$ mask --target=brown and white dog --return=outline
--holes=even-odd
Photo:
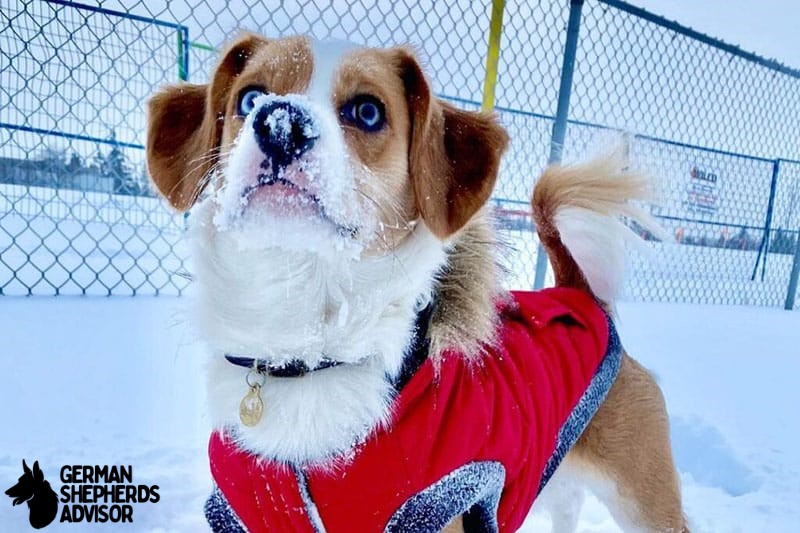
[[[238,445],[252,454],[289,463],[311,463],[346,453],[390,419],[394,378],[401,370],[417,312],[433,299],[437,302],[429,326],[429,358],[435,360],[448,349],[478,362],[493,341],[498,317],[495,303],[504,297],[497,259],[500,247],[486,209],[508,137],[492,114],[462,111],[435,98],[413,52],[409,48],[373,49],[338,43],[316,43],[302,36],[270,40],[248,33],[226,48],[209,84],[166,86],[150,100],[147,151],[149,171],[158,190],[179,211],[188,210],[197,299],[194,304],[198,329],[212,351],[208,380],[211,415],[216,427],[234,427]],[[590,484],[625,531],[687,531],[670,447],[667,416],[660,389],[647,371],[625,354],[611,392],[543,494],[555,498],[557,481],[576,475]],[[585,289],[610,308],[620,279],[625,228],[616,217],[638,215],[626,202],[641,197],[646,182],[620,170],[620,161],[611,159],[583,166],[549,169],[537,183],[532,205],[539,233],[550,255],[558,285]],[[249,370],[228,362],[225,354],[254,354],[273,368],[322,368],[334,357],[337,366],[291,381],[267,374],[259,384],[263,408],[244,424],[239,412]],[[572,495],[552,513],[555,531],[574,530],[581,501]]]

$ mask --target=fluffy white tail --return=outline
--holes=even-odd
[[[549,255],[555,274],[557,286],[573,287],[589,291],[606,304],[612,304],[622,285],[626,261],[626,242],[642,243],[638,236],[622,221],[621,216],[633,220],[663,239],[664,233],[649,214],[632,204],[630,200],[646,200],[650,195],[651,181],[642,174],[627,171],[625,159],[619,149],[610,155],[581,164],[548,167],[535,186],[532,202],[533,212],[539,236]]]

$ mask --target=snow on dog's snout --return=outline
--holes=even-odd
[[[336,112],[329,103],[317,103],[307,96],[296,94],[284,95],[264,94],[254,100],[252,110],[247,116],[222,170],[222,183],[214,197],[216,207],[213,221],[218,231],[233,233],[243,248],[264,248],[277,246],[289,249],[344,252],[357,256],[366,244],[365,239],[374,232],[374,217],[360,200],[358,190],[359,173],[350,160]]]

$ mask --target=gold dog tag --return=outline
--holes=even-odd
[[[245,426],[252,427],[259,423],[263,413],[263,402],[260,396],[260,384],[251,384],[248,393],[244,396],[240,403],[240,419]]]

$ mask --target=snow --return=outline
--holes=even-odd
[[[0,299],[0,331],[4,347],[0,361],[0,419],[4,428],[0,435],[0,487],[7,488],[21,473],[21,459],[38,460],[47,480],[59,491],[58,469],[64,464],[133,464],[133,483],[160,485],[162,498],[159,503],[134,505],[134,527],[118,525],[128,531],[198,531],[205,527],[201,511],[204,495],[210,487],[205,460],[204,435],[202,360],[196,346],[189,345],[188,330],[180,325],[182,298],[147,298],[7,297]],[[0,505],[0,531],[27,531],[27,509],[13,508],[4,501]],[[81,531],[79,526],[53,523],[47,530]],[[107,523],[84,529],[99,530],[116,529]]]
[[[186,272],[182,216],[168,212],[162,199],[139,196],[115,195],[96,192],[5,184],[0,184],[0,249],[2,253],[0,264],[0,285],[5,295],[26,295],[30,286],[33,294],[90,294],[94,295],[123,294],[176,294],[189,283],[179,275]]]
[[[59,488],[58,469],[63,464],[133,464],[135,482],[160,484],[162,501],[134,507],[135,531],[203,531],[202,504],[211,487],[205,453],[209,425],[204,402],[205,351],[186,322],[188,298],[166,298],[0,297],[0,336],[3,346],[0,365],[0,489],[10,487],[20,474],[21,459],[38,460],[54,488]],[[796,445],[800,432],[794,379],[800,372],[800,313],[770,308],[672,304],[624,303],[620,305],[622,337],[631,353],[658,374],[670,407],[676,458],[682,477],[687,510],[696,531],[793,531],[800,522],[800,451]],[[120,283],[121,273],[143,293],[153,286],[170,289],[170,273],[184,271],[180,217],[156,214],[159,200],[61,190],[55,199],[49,190],[3,185],[3,197],[15,199],[16,214],[5,216],[2,227],[15,243],[4,256],[12,267],[25,263],[17,275],[32,286],[39,278],[38,267],[53,264],[48,278],[60,285],[62,294],[80,292],[79,283],[90,293],[129,292]],[[632,300],[666,296],[693,301],[712,298],[752,305],[781,305],[791,257],[771,254],[765,282],[749,280],[756,252],[657,244],[651,264],[636,258],[625,298]],[[536,240],[531,231],[506,232],[516,248],[511,286],[531,287]],[[581,516],[581,531],[617,531],[609,514],[597,500],[589,498]],[[15,508],[0,494],[0,531],[26,531],[26,510]],[[534,514],[524,531],[536,531],[549,524],[546,515]],[[60,265],[74,270],[72,277],[55,275]],[[10,284],[6,293],[25,293],[18,283]],[[70,526],[70,531],[115,527],[107,525],[88,527]],[[41,280],[36,292],[52,292]],[[0,267],[0,277],[7,279],[9,267]]]
[[[64,464],[133,464],[135,483],[159,484],[162,496],[160,503],[134,505],[134,528],[123,525],[51,525],[49,531],[120,530],[153,531],[204,531],[202,504],[211,487],[205,453],[208,425],[204,401],[204,351],[185,322],[187,299],[167,297],[107,298],[7,298],[0,299],[0,334],[5,342],[0,364],[0,418],[4,429],[0,434],[0,481],[10,486],[20,474],[20,460],[38,460],[54,489],[60,486],[57,469]],[[627,303],[620,305],[620,331],[628,350],[656,373],[666,394],[672,421],[674,449],[683,484],[687,511],[696,531],[721,532],[752,531],[790,532],[800,523],[800,447],[800,416],[796,410],[795,381],[800,373],[800,314],[775,309],[692,305]],[[599,501],[589,498],[581,516],[580,531],[619,531]],[[27,511],[0,500],[0,522],[4,531],[26,531]],[[536,531],[550,522],[546,515],[533,514],[523,531]]]

